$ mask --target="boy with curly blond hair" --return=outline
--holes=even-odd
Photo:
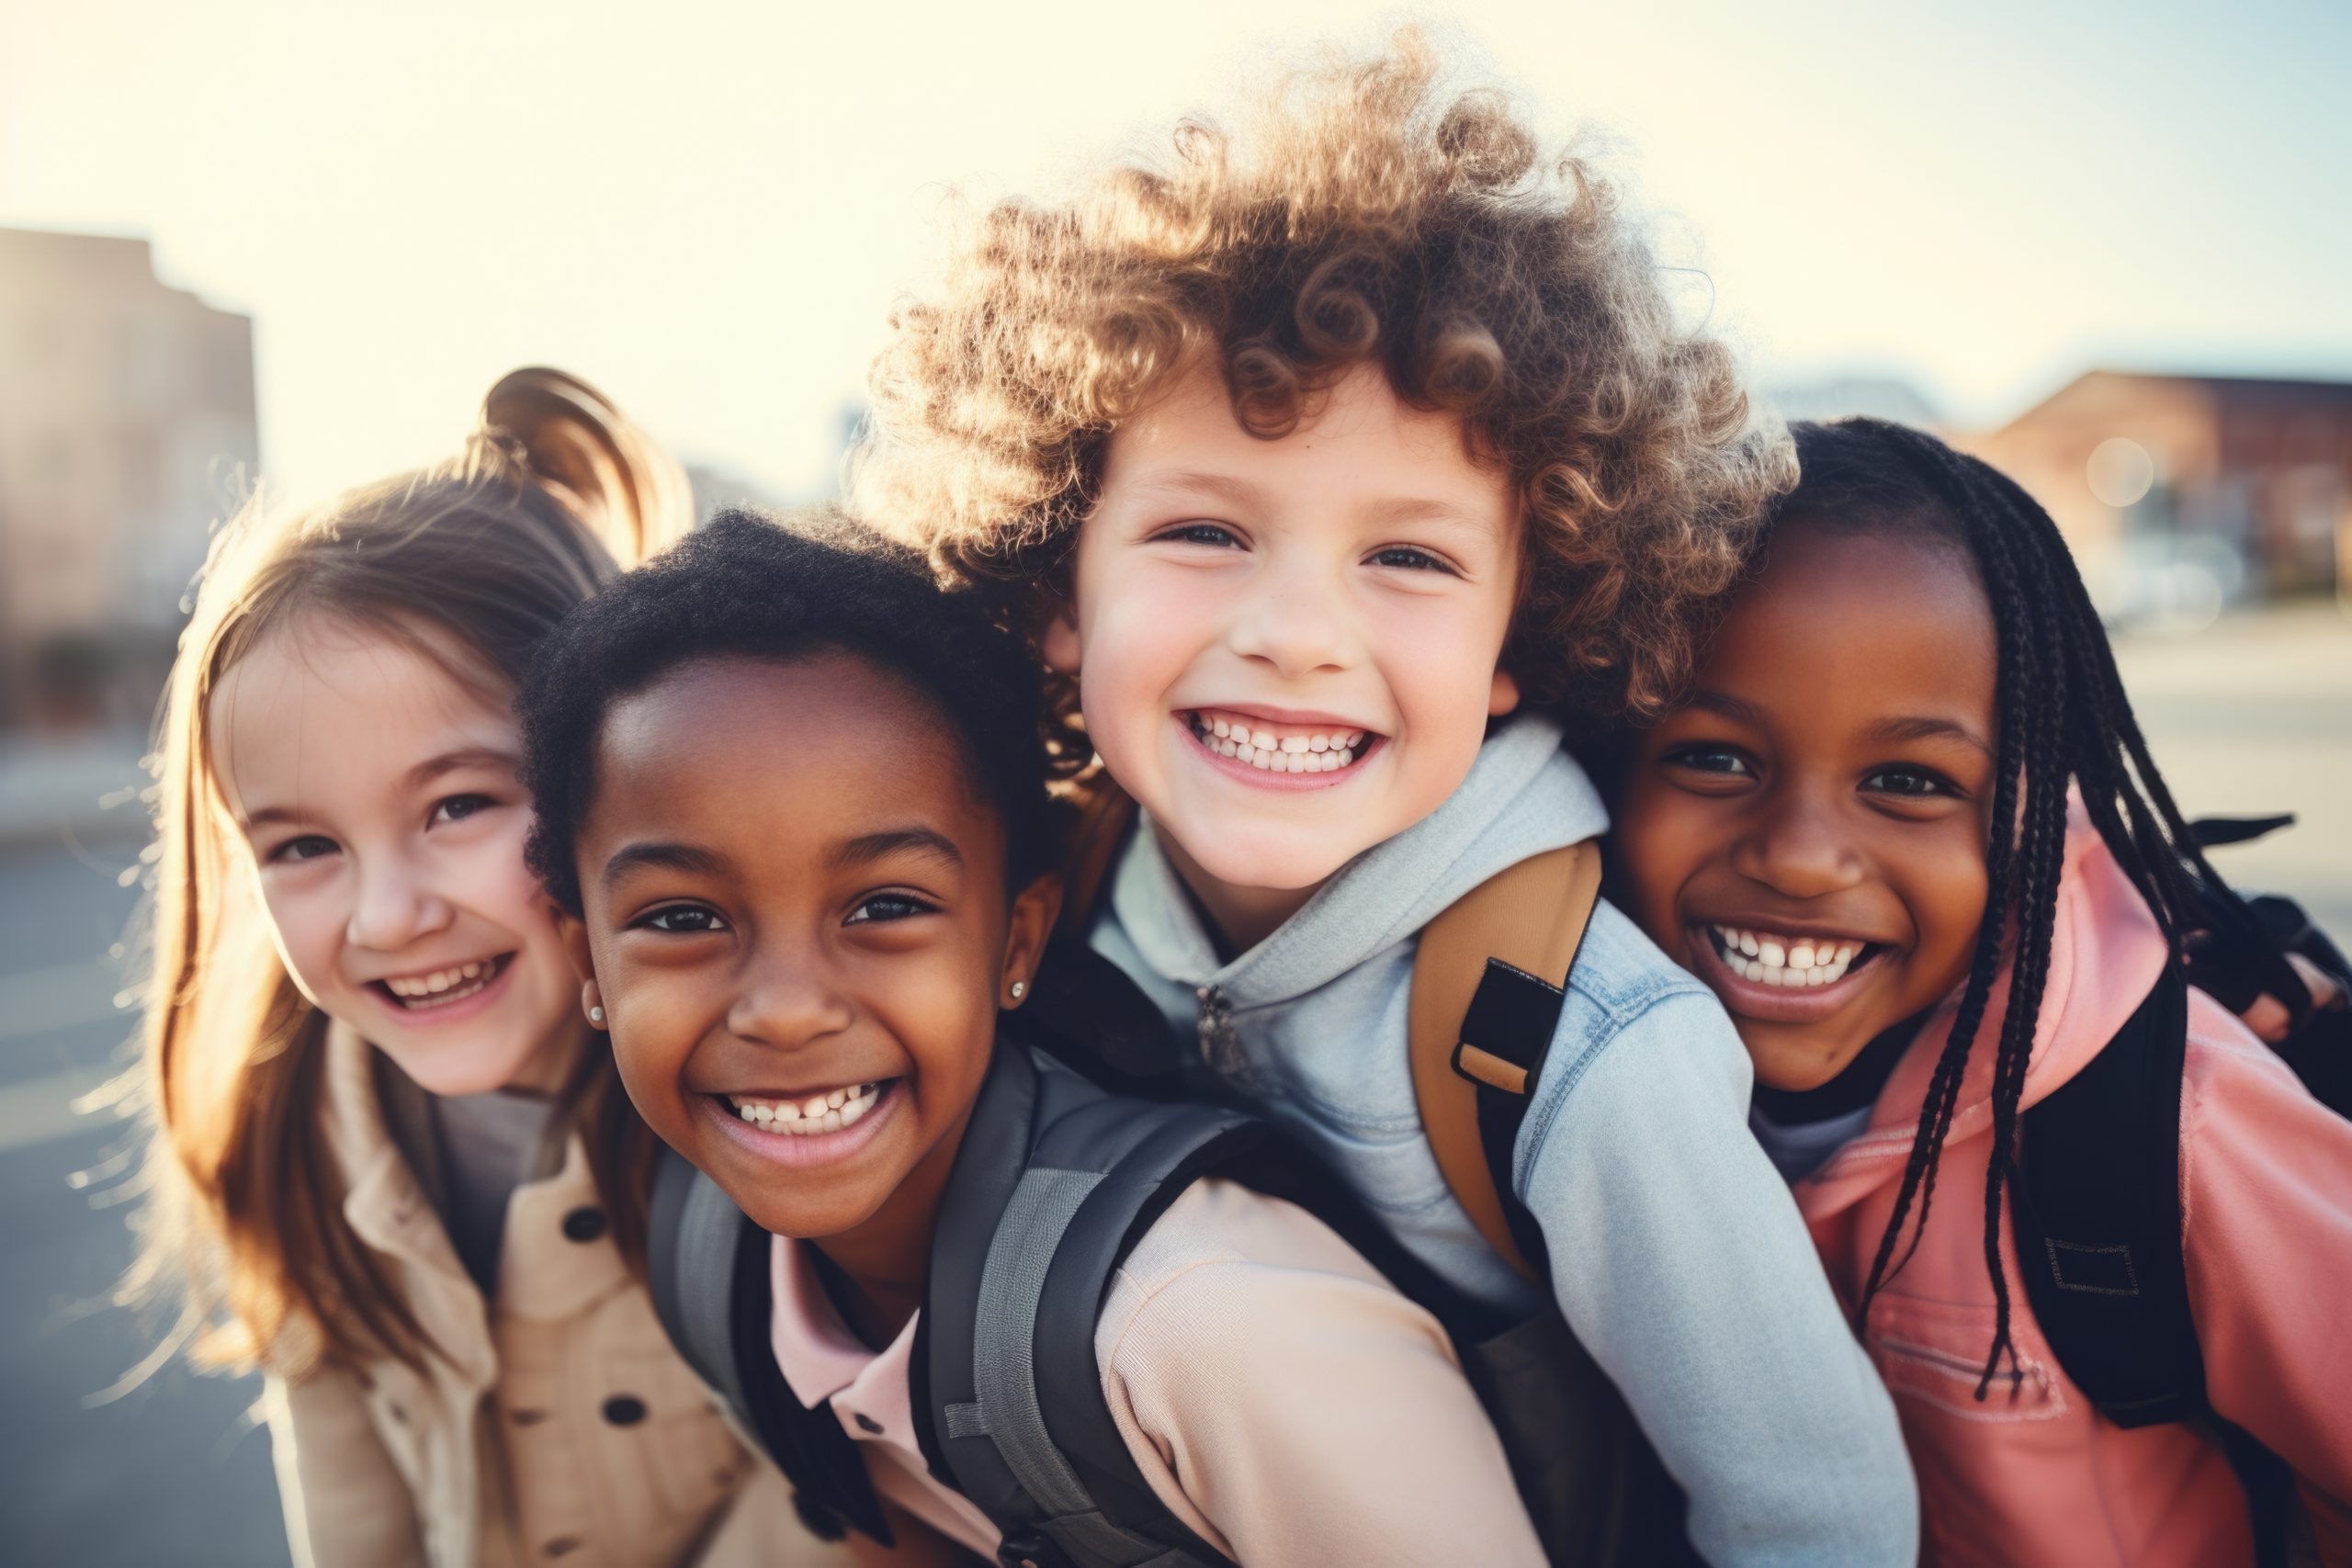
[[[1785,435],[1753,418],[1726,346],[1677,326],[1656,264],[1610,186],[1580,159],[1548,153],[1496,95],[1442,95],[1430,51],[1410,33],[1371,62],[1335,62],[1290,79],[1239,137],[1186,121],[1164,166],[1119,165],[1067,205],[1007,201],[989,211],[933,295],[903,307],[874,373],[871,432],[853,476],[859,508],[998,604],[1065,681],[1063,761],[1075,773],[1091,758],[1136,807],[1085,919],[1087,940],[1140,983],[1219,1082],[1318,1146],[1408,1249],[1505,1317],[1542,1312],[1545,1287],[1687,1495],[1690,1543],[1713,1563],[1911,1562],[1917,1502],[1890,1402],[1844,1322],[1786,1189],[1747,1129],[1750,1065],[1721,1007],[1605,902],[1586,929],[1510,1153],[1505,1204],[1537,1272],[1523,1278],[1451,1192],[1419,1112],[1406,1038],[1416,949],[1431,919],[1501,871],[1605,830],[1602,804],[1562,744],[1567,725],[1656,713],[1685,674],[1705,606],[1734,581],[1760,512],[1794,477]]]

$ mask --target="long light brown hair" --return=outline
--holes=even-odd
[[[321,1103],[327,1018],[302,996],[276,952],[242,839],[230,819],[209,763],[207,705],[220,681],[256,644],[302,616],[326,615],[407,639],[465,682],[511,699],[545,633],[619,569],[683,533],[692,518],[682,473],[594,389],[556,371],[524,371],[503,379],[486,400],[482,425],[453,460],[355,489],[309,510],[250,503],[215,539],[168,686],[159,728],[142,1075],[158,1130],[133,1294],[176,1297],[178,1326],[154,1359],[186,1346],[205,1364],[300,1373],[322,1359],[351,1364],[387,1355],[419,1366],[435,1348],[343,1215],[344,1184],[327,1146]],[[597,1183],[625,1254],[638,1254],[651,1143],[620,1091],[608,1051],[589,1049],[559,1099],[558,1126],[582,1132]]]

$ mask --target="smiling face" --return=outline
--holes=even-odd
[[[1765,1085],[1799,1091],[1832,1079],[1881,1032],[1938,1003],[1966,976],[1984,910],[1996,668],[1992,615],[1973,570],[1957,547],[1931,540],[1843,532],[1798,519],[1776,530],[1766,570],[1733,601],[1686,705],[1640,739],[1623,791],[1615,844],[1638,921],[1670,957],[1712,987],[1734,1018]]]
[[[1376,368],[1360,367],[1338,382],[1320,414],[1278,440],[1254,438],[1236,420],[1221,379],[1197,369],[1112,436],[1098,502],[1078,536],[1072,613],[1049,630],[1045,651],[1055,667],[1078,676],[1088,734],[1115,780],[1149,812],[1178,868],[1236,947],[1250,946],[1352,857],[1430,815],[1468,774],[1490,717],[1514,705],[1517,687],[1498,667],[1520,579],[1520,522],[1506,479],[1471,460],[1459,419],[1406,407]]]
[[[1049,880],[1008,898],[1002,826],[965,780],[966,760],[936,709],[899,680],[849,654],[825,653],[786,664],[731,658],[683,664],[611,707],[597,737],[594,794],[576,841],[584,918],[572,940],[600,991],[622,1080],[645,1120],[768,1231],[796,1237],[837,1237],[863,1226],[924,1231],[986,1070],[1000,1007],[1032,972],[1056,905]]]
[[[517,727],[505,706],[470,687],[409,637],[379,635],[313,614],[268,634],[218,682],[206,711],[212,771],[250,849],[279,954],[310,1001],[378,1046],[423,1088],[440,1095],[556,1085],[582,1039],[572,979],[547,898],[523,861],[531,802],[516,780]],[[419,626],[413,637],[447,641]]]

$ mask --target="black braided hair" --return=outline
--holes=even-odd
[[[2252,934],[2252,918],[2211,870],[2162,779],[2127,698],[2105,632],[2062,536],[2046,512],[2010,479],[1924,433],[1876,419],[1794,426],[1802,478],[1775,514],[1844,532],[1924,536],[1959,547],[1973,563],[1992,610],[1996,642],[1996,761],[1987,847],[1988,898],[1975,952],[1950,1034],[1931,1076],[1896,1202],[1868,1273],[1860,1313],[1916,1251],[1935,1193],[1937,1168],[1994,986],[2007,961],[2013,977],[1996,1043],[1992,1081],[1994,1149],[1984,1190],[1984,1257],[1996,1299],[1996,1332],[1975,1394],[1983,1400],[2007,1354],[2013,1386],[2018,1376],[1999,1239],[2003,1199],[2012,1185],[2023,1086],[2047,978],[2065,845],[2069,784],[2077,785],[2089,818],[2164,930],[2177,961],[2186,935],[2217,917]]]

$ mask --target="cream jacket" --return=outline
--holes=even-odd
[[[495,1305],[484,1303],[389,1129],[376,1086],[373,1048],[339,1024],[326,1038],[325,1108],[330,1154],[345,1184],[345,1218],[445,1357],[428,1357],[424,1374],[388,1359],[360,1369],[324,1368],[295,1382],[269,1379],[265,1404],[293,1557],[300,1568],[508,1568],[556,1562],[571,1568],[820,1562],[824,1550],[797,1525],[783,1479],[741,1449],[695,1378],[670,1348],[644,1290],[633,1281],[613,1241],[578,1136],[571,1138],[556,1174],[519,1187],[509,1203]]]

